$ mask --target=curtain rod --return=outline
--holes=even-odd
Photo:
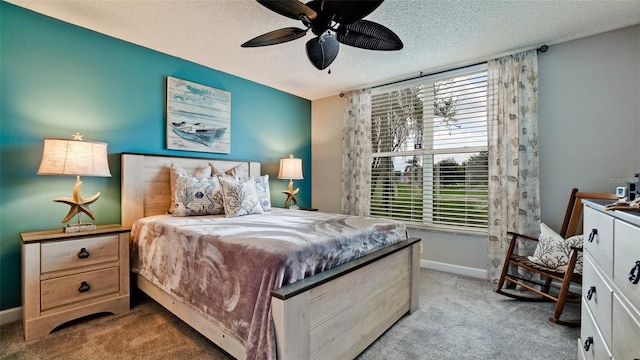
[[[371,86],[372,89],[381,87],[395,84],[420,78],[439,74],[447,72],[459,70],[475,66],[486,63],[486,61],[479,62],[450,69],[438,71],[426,74],[422,72],[417,76],[400,80],[394,81],[373,86]],[[548,51],[549,47],[548,45],[543,45],[536,49],[539,53],[540,52],[544,53]],[[346,93],[341,92],[339,97],[344,97]]]

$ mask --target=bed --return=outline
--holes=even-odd
[[[199,304],[200,295],[182,296],[152,275],[133,265],[142,260],[136,258],[140,244],[133,242],[151,237],[152,229],[161,229],[161,233],[180,232],[181,239],[203,239],[206,235],[195,235],[196,228],[227,227],[231,235],[226,235],[225,241],[234,243],[234,235],[245,237],[248,233],[235,229],[244,221],[252,222],[263,236],[285,217],[292,224],[305,224],[315,220],[334,228],[333,222],[347,223],[365,221],[340,215],[278,209],[274,208],[269,213],[227,219],[223,216],[210,216],[181,218],[165,215],[170,205],[169,168],[173,165],[191,172],[207,164],[221,170],[241,168],[245,176],[259,177],[261,173],[260,163],[235,161],[133,154],[122,154],[122,224],[132,228],[132,252],[133,282],[141,290],[235,358],[240,359],[253,358],[306,359],[325,359],[354,358],[373,342],[405,314],[414,312],[418,307],[419,259],[419,238],[399,238],[390,243],[379,247],[381,239],[392,235],[361,236],[361,241],[369,251],[360,252],[355,258],[345,262],[341,260],[323,271],[298,271],[297,275],[279,272],[277,276],[279,287],[271,286],[274,278],[268,278],[267,285],[256,286],[259,293],[256,302],[266,304],[252,316],[257,319],[244,321],[242,314],[235,319],[216,319],[214,307]],[[166,263],[183,263],[190,267],[199,260],[181,258],[186,245],[181,250],[165,251],[162,256]],[[326,230],[315,227],[316,231],[299,231],[292,225],[288,231],[297,231],[301,237],[313,237]],[[272,237],[280,237],[283,230],[277,230]],[[249,328],[249,340],[241,329]],[[263,278],[270,270],[259,270]],[[221,292],[227,291],[224,286],[219,286]],[[173,240],[170,244],[183,243]]]

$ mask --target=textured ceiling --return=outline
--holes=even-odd
[[[23,0],[8,0],[14,4],[83,27],[241,77],[311,100],[332,96],[346,90],[354,89],[433,71],[476,62],[545,44],[550,45],[640,23],[640,1],[574,1],[422,0],[388,0],[365,19],[380,23],[393,30],[404,41],[404,49],[396,52],[383,52],[364,50],[342,45],[337,58],[330,67],[331,72],[318,70],[309,63],[305,51],[305,42],[313,36],[310,32],[304,38],[282,44],[259,48],[240,48],[241,43],[263,33],[285,27],[303,27],[301,22],[278,15],[252,0],[175,0],[171,1],[131,0],[49,0],[45,1]]]

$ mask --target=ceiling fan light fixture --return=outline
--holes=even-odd
[[[329,66],[334,61],[338,54],[339,48],[339,43],[334,35],[328,33],[310,40],[306,44],[307,55],[311,63],[319,70],[323,70]]]

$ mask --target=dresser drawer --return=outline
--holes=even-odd
[[[637,276],[640,276],[640,269],[635,268],[640,262],[640,229],[620,220],[616,220],[615,225],[615,231],[614,270],[613,281],[619,288],[624,295],[638,308],[640,308],[640,280],[635,284],[629,279],[632,272]]]
[[[577,339],[578,345],[577,347],[578,351],[577,356],[577,360],[585,360],[587,359],[586,354],[583,347],[583,342],[581,338],[580,337]]]
[[[584,247],[586,251],[590,253],[595,262],[604,270],[606,276],[610,278],[613,276],[613,257],[614,225],[614,218],[589,207],[585,205],[584,212]]]
[[[615,358],[623,360],[640,359],[640,315],[623,304],[616,294],[614,295],[613,306],[613,321],[615,325],[613,331],[613,335],[612,351]]]
[[[44,273],[62,270],[66,270],[80,267],[118,260],[118,235],[107,235],[103,236],[70,240],[41,243],[41,272]]]
[[[594,266],[590,254],[585,254],[584,259],[582,294],[583,300],[589,308],[607,344],[611,346],[611,310],[613,294],[612,289],[608,286],[606,281]]]
[[[42,281],[41,286],[41,309],[44,311],[56,307],[68,304],[93,298],[102,295],[119,292],[119,269],[116,265],[116,267],[76,274]]]
[[[581,328],[580,337],[581,343],[580,343],[582,354],[584,359],[593,360],[611,359],[611,353],[602,335],[599,330],[589,309],[583,297],[583,303],[581,309]]]

